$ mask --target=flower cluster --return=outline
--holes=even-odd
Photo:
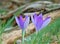
[[[48,17],[45,19],[44,20],[41,12],[41,15],[40,13],[38,17],[36,13],[32,16],[31,14],[31,19],[35,26],[36,30],[37,31],[38,31],[45,27],[50,23],[51,19],[52,18]],[[20,28],[24,31],[24,29],[26,29],[29,23],[30,19],[28,16],[24,16],[26,17],[24,19],[21,15],[18,19],[18,17],[15,17],[16,21],[16,22]]]
[[[31,15],[31,21],[32,19],[33,24],[35,25],[36,31],[37,32],[48,25],[50,23],[51,19],[52,18],[48,17],[44,19],[43,18],[42,13],[38,16],[37,16],[36,12],[34,15]],[[25,30],[27,27],[29,23],[30,19],[30,17],[26,16],[25,17],[24,19],[21,15],[18,19],[18,17],[15,17],[16,21],[16,22],[18,25],[22,30],[22,44],[24,44],[24,40]],[[36,34],[37,34],[37,33],[36,32]]]

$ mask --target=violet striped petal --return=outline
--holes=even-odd
[[[45,27],[51,22],[51,18],[49,17],[47,17],[44,21],[42,26],[41,29]]]
[[[26,18],[24,25],[25,30],[26,29],[29,23],[30,19],[27,15],[25,18]]]
[[[35,25],[36,25],[36,31],[40,30],[41,27],[43,23],[43,19],[41,17],[37,17]]]
[[[20,28],[23,29],[24,29],[24,21],[21,15],[19,19],[20,23]]]
[[[33,17],[34,18],[34,22],[35,24],[38,17],[36,13],[35,13]]]
[[[42,13],[40,13],[38,17],[41,17],[39,18],[43,19]]]

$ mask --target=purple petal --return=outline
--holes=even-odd
[[[20,28],[23,29],[24,29],[24,21],[21,15],[19,20],[20,22]]]
[[[43,18],[42,13],[40,13],[38,17],[39,17]]]
[[[26,29],[29,23],[30,19],[27,15],[25,18],[26,18],[24,25],[25,30]]]
[[[49,17],[47,17],[44,21],[42,26],[41,29],[45,27],[51,22],[51,18]]]
[[[18,17],[15,16],[16,22],[20,28],[20,23]]]
[[[37,31],[40,30],[41,27],[43,23],[43,19],[42,21],[41,17],[38,17],[35,24],[36,25],[36,29]]]
[[[42,12],[36,19],[36,26],[37,30],[36,28],[37,31],[40,30],[41,27],[43,23],[43,19]]]
[[[36,23],[37,18],[37,14],[36,13],[33,15],[31,15],[31,19],[34,24]]]
[[[35,13],[33,17],[34,19],[34,23],[36,23],[37,17],[38,17],[36,13]]]
[[[19,19],[23,22],[23,17],[20,15]]]
[[[37,16],[36,12],[34,15],[34,18],[38,17]]]

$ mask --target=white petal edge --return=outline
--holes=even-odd
[[[34,24],[35,24],[34,20],[33,15],[31,15],[31,19]]]
[[[16,23],[17,23],[20,28],[20,23],[18,17],[15,16]]]

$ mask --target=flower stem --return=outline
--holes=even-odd
[[[32,44],[35,44],[36,42],[36,40],[38,32],[36,31],[35,33],[35,37],[33,41],[32,40]]]
[[[24,41],[25,31],[22,31],[22,44],[24,44]]]
[[[2,35],[0,35],[0,44],[2,44],[2,38],[1,40]]]

